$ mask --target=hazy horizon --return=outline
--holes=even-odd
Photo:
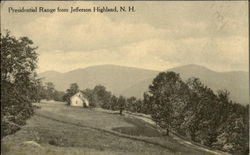
[[[40,72],[38,72],[38,74],[48,72],[53,71],[61,73],[66,73],[72,71],[83,69],[89,68],[91,67],[106,66],[110,66],[125,67],[139,69],[154,71],[155,71],[159,72],[164,71],[175,68],[187,66],[192,66],[190,65],[196,66],[203,67],[209,70],[216,72],[222,72],[220,73],[227,72],[232,72],[236,71],[237,73],[237,71],[242,72],[247,72],[247,73],[250,71],[238,70],[222,71],[218,71],[208,68],[208,67],[196,64],[190,64],[182,65],[174,67],[168,68],[163,70],[159,70],[149,69],[137,67],[129,66],[125,66],[113,64],[102,64],[100,65],[95,65],[83,67],[73,69],[68,71],[62,72],[55,69],[47,70]]]

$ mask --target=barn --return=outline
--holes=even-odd
[[[73,106],[85,107],[89,107],[89,103],[87,99],[84,97],[83,93],[79,91],[80,92],[78,92],[70,98],[70,105]]]

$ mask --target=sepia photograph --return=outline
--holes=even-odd
[[[249,155],[249,14],[248,1],[110,1],[7,1],[1,1],[1,155]]]

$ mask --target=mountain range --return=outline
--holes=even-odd
[[[157,76],[160,71],[150,70],[138,68],[128,67],[113,65],[100,65],[98,66],[93,66],[85,68],[73,70],[68,72],[62,73],[55,71],[47,71],[39,74],[38,73],[39,77],[43,77],[45,82],[53,82],[57,90],[64,91],[69,88],[71,83],[77,83],[81,89],[89,88],[93,88],[99,84],[103,85],[110,91],[116,95],[123,95],[127,97],[133,96],[141,98],[144,92],[148,90],[148,86],[151,84],[153,79]],[[239,71],[223,72],[218,72],[214,71],[202,66],[192,64],[169,69],[165,71],[173,71],[180,74],[181,77],[184,81],[191,77],[195,77],[199,78],[203,83],[215,91],[215,92],[220,89],[227,89],[230,93],[230,97],[232,100],[242,104],[249,104],[249,87],[248,72]]]

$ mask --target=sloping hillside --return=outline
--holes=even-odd
[[[67,106],[59,102],[43,102],[40,104],[36,104],[41,107],[41,109],[37,109],[34,116],[30,118],[25,126],[15,134],[4,137],[1,141],[1,153],[7,155],[23,155],[34,154],[34,153],[42,155],[59,155],[63,154],[78,155],[86,154],[91,155],[160,155],[164,154],[171,155],[177,154],[190,155],[200,155],[227,154],[222,152],[203,147],[184,140],[173,134],[169,136],[163,136],[161,132],[157,130],[155,126],[132,116],[127,114],[122,116],[112,112],[105,111],[101,111],[97,109],[87,109]],[[130,131],[124,133],[123,130]]]

